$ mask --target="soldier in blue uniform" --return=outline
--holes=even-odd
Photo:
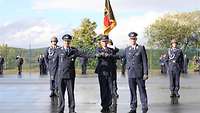
[[[19,77],[21,77],[22,71],[22,66],[24,62],[23,58],[19,56],[16,57],[16,62],[18,69],[18,73]]]
[[[57,45],[58,41],[57,37],[52,37],[51,40],[51,46],[47,48],[44,54],[44,57],[47,68],[49,72],[50,78],[50,91],[51,89],[50,97],[58,96],[57,95],[57,77],[58,63],[56,59],[57,56],[56,55],[57,49],[58,51],[59,46]]]
[[[68,97],[68,101],[69,113],[76,113],[75,110],[75,100],[74,93],[75,75],[76,77],[75,70],[75,61],[77,57],[88,57],[85,55],[76,48],[71,46],[72,35],[67,34],[62,37],[63,43],[63,47],[60,48],[58,52],[58,63],[59,61],[58,68],[58,79],[59,99],[59,113],[64,113],[65,103],[65,92],[67,88]]]
[[[166,54],[162,54],[160,58],[160,64],[161,72],[162,74],[166,74],[167,72],[167,66],[168,68],[167,61]]]
[[[112,104],[112,79],[111,72],[113,63],[114,51],[113,49],[108,47],[107,45],[109,40],[108,36],[102,34],[100,44],[101,46],[96,49],[96,56],[98,59],[98,60],[95,72],[96,73],[98,74],[98,77],[100,88],[101,104],[102,108],[101,112],[103,113],[107,113],[110,112],[110,107]]]
[[[3,67],[4,63],[4,59],[0,54],[0,75],[3,75]]]
[[[126,59],[126,66],[128,74],[128,80],[131,96],[130,106],[131,110],[127,113],[136,113],[137,105],[137,87],[139,88],[140,98],[142,105],[142,112],[145,113],[148,111],[148,105],[146,89],[145,82],[148,78],[148,61],[146,52],[145,47],[137,44],[137,33],[133,32],[130,32],[128,36],[131,38],[129,40],[131,45],[126,48],[125,49],[123,57]]]
[[[172,40],[171,41],[171,48],[169,48],[167,53],[168,63],[169,67],[168,65],[168,72],[170,80],[170,87],[171,95],[169,96],[174,97],[172,96],[180,97],[179,92],[178,93],[180,86],[180,75],[181,71],[183,68],[183,54],[181,49],[177,47],[177,43],[178,44],[176,40],[174,39]]]
[[[40,55],[38,59],[39,67],[40,71],[40,75],[45,75],[46,73],[46,66],[43,54],[40,54]]]
[[[126,77],[125,76],[126,64],[126,59],[125,58],[121,58],[121,72],[122,76]]]
[[[183,69],[183,73],[187,73],[188,71],[189,58],[188,58],[186,54],[185,53],[184,58]]]
[[[88,58],[86,57],[81,57],[79,58],[81,67],[82,75],[86,75],[87,69]]]

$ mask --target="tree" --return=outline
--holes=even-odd
[[[80,27],[76,28],[77,29],[73,29],[73,34],[74,38],[72,44],[73,42],[73,45],[79,48],[84,50],[88,48],[92,48],[94,47],[93,40],[93,39],[96,35],[95,31],[96,27],[97,27],[96,22],[89,21],[91,20],[87,18],[84,18],[81,23]]]
[[[90,21],[90,19],[86,18],[84,18],[81,23],[79,27],[75,29],[73,29],[73,36],[74,38],[72,42],[73,45],[78,48],[85,53],[90,54],[94,53],[95,51],[95,45],[93,41],[93,38],[96,37],[96,33],[95,30],[97,26],[96,22]],[[92,67],[94,67],[95,62],[92,60],[89,61],[89,66]]]
[[[150,46],[154,46],[156,45],[160,47],[165,47],[163,48],[169,47],[171,39],[175,38],[178,42],[179,41],[182,46],[187,42],[185,41],[191,40],[191,39],[194,33],[199,37],[200,35],[200,11],[193,11],[195,12],[177,13],[172,13],[167,14],[162,17],[159,18],[152,24],[145,29],[145,34],[149,39],[148,43]],[[196,45],[194,42],[190,45]]]

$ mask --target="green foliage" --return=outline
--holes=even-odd
[[[145,35],[149,38],[149,43],[148,41],[149,46],[156,46],[165,47],[163,48],[169,47],[171,39],[175,39],[174,38],[178,41],[179,41],[179,44],[182,45],[185,43],[186,38],[190,38],[192,35],[192,33],[196,33],[199,37],[200,35],[200,15],[200,11],[193,11],[195,12],[179,13],[175,13],[167,14],[162,17],[158,18],[154,23],[147,27],[145,31]],[[191,44],[192,47],[195,44]]]
[[[84,18],[81,23],[81,25],[77,28],[73,30],[73,34],[74,38],[72,44],[73,42],[73,45],[81,49],[84,48],[84,49],[86,48],[90,48],[94,47],[93,40],[93,39],[96,35],[95,30],[97,26],[96,22],[89,21],[91,20],[87,18]]]
[[[84,18],[81,23],[79,27],[73,30],[73,34],[74,38],[72,42],[73,45],[78,48],[84,53],[89,55],[94,54],[96,46],[95,48],[95,45],[93,41],[93,38],[97,36],[96,35],[95,30],[97,26],[96,22],[89,21],[91,20],[87,18]],[[91,59],[89,59],[89,68],[95,67],[96,61]]]

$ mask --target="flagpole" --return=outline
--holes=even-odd
[[[31,79],[31,73],[32,75],[31,70],[31,66],[32,68],[31,63],[32,55],[31,46],[31,42],[29,42],[29,75]]]

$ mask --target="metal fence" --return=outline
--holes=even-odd
[[[39,71],[38,62],[38,58],[40,54],[44,53],[45,48],[35,49],[27,49],[15,48],[7,47],[7,45],[1,45],[0,48],[0,55],[4,57],[5,59],[4,69],[9,70],[16,69],[16,56],[19,55],[24,59],[24,63],[23,68],[25,71],[30,71],[28,72],[35,71]],[[158,69],[160,68],[160,64],[159,59],[160,59],[160,55],[166,53],[167,51],[167,49],[147,49],[148,58],[149,64],[149,68],[152,69]],[[189,64],[189,68],[191,68],[193,67],[192,60],[194,56],[199,56],[200,50],[200,49],[194,48],[189,48],[191,49],[187,49],[185,53],[188,57],[190,61]],[[96,65],[95,60],[96,59],[90,59],[89,61],[88,68],[90,69],[94,69]],[[80,67],[79,60],[76,61],[76,65],[79,69]],[[119,60],[117,64],[119,69],[121,68],[120,62]]]

